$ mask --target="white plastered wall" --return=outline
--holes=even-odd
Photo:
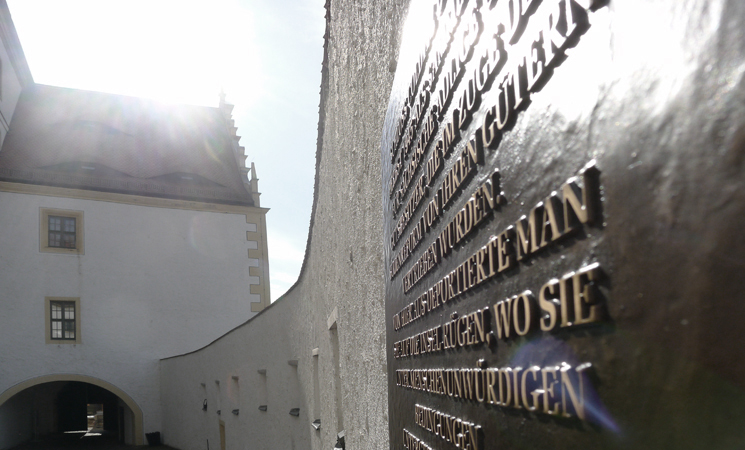
[[[206,348],[182,357],[169,358],[161,362],[162,397],[164,404],[163,437],[166,444],[182,450],[202,449],[209,448],[220,448],[219,423],[224,422],[227,448],[241,449],[246,448],[268,449],[277,448],[310,449],[309,435],[310,423],[313,419],[309,413],[299,378],[296,355],[286,333],[279,331],[280,323],[293,324],[294,315],[291,302],[276,303],[246,324],[227,334]],[[292,408],[298,408],[298,417],[290,414]],[[267,407],[265,412],[259,409],[263,404]],[[201,409],[206,399],[207,409]]]

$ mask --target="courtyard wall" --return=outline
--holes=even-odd
[[[285,295],[260,314],[198,352],[161,360],[161,400],[163,406],[163,436],[166,444],[185,450],[207,449],[218,447],[222,421],[227,448],[334,448],[339,431],[345,431],[346,448],[377,449],[389,447],[384,312],[384,284],[380,154],[381,133],[397,60],[397,50],[409,1],[399,0],[390,2],[331,0],[327,2],[327,29],[322,81],[313,211],[304,264],[298,281]],[[316,431],[311,422],[320,418],[320,429]],[[299,408],[298,416],[289,415],[292,408]],[[207,399],[207,411],[201,408]]]

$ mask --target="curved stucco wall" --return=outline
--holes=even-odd
[[[331,0],[327,3],[328,17],[325,64],[322,83],[315,197],[306,257],[299,280],[288,293],[256,317],[209,346],[194,353],[161,361],[161,373],[164,435],[165,443],[184,450],[206,449],[206,438],[212,449],[219,445],[220,419],[224,422],[227,448],[333,448],[338,431],[345,430],[347,448],[362,449],[388,448],[384,307],[380,152],[381,132],[396,63],[400,31],[409,1],[388,2]],[[266,395],[267,412],[259,411],[262,395]],[[322,427],[316,432],[310,422],[320,418]],[[289,415],[290,408],[300,407],[299,417]],[[200,410],[205,397],[209,404],[207,412]],[[213,404],[220,404],[221,414],[217,415]],[[230,414],[231,409],[239,409],[239,415]],[[258,371],[266,368],[265,380]],[[297,359],[297,368],[287,362]]]
[[[276,303],[251,321],[251,326],[244,326],[224,336],[206,348],[190,354],[161,361],[161,378],[163,411],[163,438],[167,444],[183,450],[194,449],[219,448],[219,422],[224,424],[228,448],[284,448],[307,448],[308,413],[298,378],[298,367],[287,363],[296,359],[286,333],[282,332],[280,323],[266,319],[279,318],[289,323],[298,318],[291,302],[284,301]],[[292,408],[299,408],[300,416],[289,415]],[[267,411],[258,410],[261,405],[267,405]]]

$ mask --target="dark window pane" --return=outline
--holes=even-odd
[[[75,337],[75,325],[74,321],[68,321],[64,322],[64,334],[66,339],[74,339]]]
[[[57,217],[49,216],[49,230],[52,231],[61,231],[61,218]]]
[[[60,246],[66,248],[75,248],[75,235],[64,234],[63,236],[62,234],[62,241]]]

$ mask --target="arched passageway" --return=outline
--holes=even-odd
[[[28,441],[54,437],[64,438],[68,440],[72,437],[85,438],[95,437],[102,440],[138,445],[142,445],[142,413],[138,405],[125,393],[113,385],[95,378],[69,374],[61,374],[35,378],[11,387],[0,395],[0,450],[9,448]]]

